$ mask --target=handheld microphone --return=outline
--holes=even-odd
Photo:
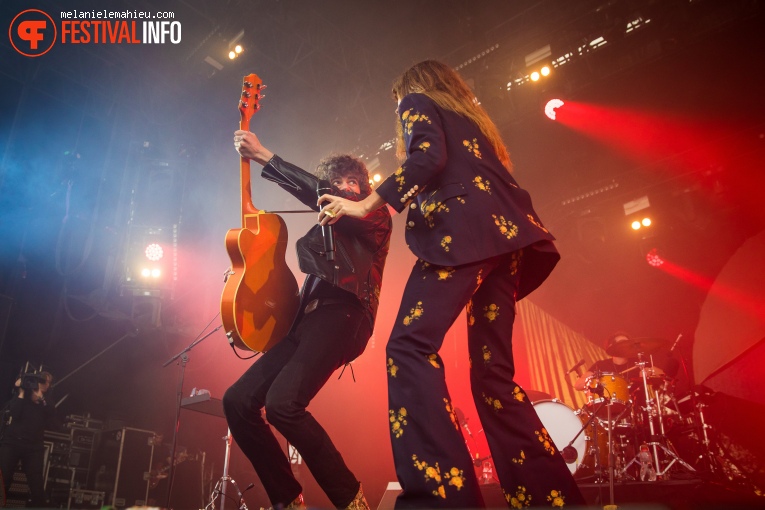
[[[570,374],[578,369],[584,365],[585,361],[586,360],[582,359],[580,361],[576,363],[573,367],[566,372],[566,375]]]
[[[328,224],[321,226],[324,243],[325,254],[328,261],[335,261],[335,247],[333,225]],[[327,194],[332,194],[332,188],[330,182],[326,180],[319,180],[317,184],[317,197]],[[321,205],[321,209],[323,209],[325,205]]]

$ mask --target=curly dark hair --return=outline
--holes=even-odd
[[[358,178],[361,195],[365,197],[371,194],[372,190],[370,183],[370,178],[368,170],[363,162],[357,158],[348,154],[332,154],[322,159],[317,166],[314,174],[320,179],[324,179],[330,181],[334,178],[352,176]]]

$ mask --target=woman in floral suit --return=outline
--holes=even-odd
[[[511,174],[510,158],[497,130],[462,78],[442,63],[425,60],[406,71],[392,84],[400,118],[399,151],[405,162],[367,198],[357,203],[326,195],[319,199],[326,202],[324,224],[344,215],[361,217],[387,203],[399,212],[407,211],[406,242],[418,259],[411,272],[387,349],[389,414],[396,471],[403,490],[397,501],[397,508],[448,507],[483,507],[483,500],[446,385],[443,363],[438,353],[446,333],[463,309],[467,308],[471,389],[508,505],[513,507],[581,505],[585,503],[569,470],[520,386],[514,382],[512,335],[516,300],[525,297],[545,280],[559,259],[552,237],[533,210],[529,194],[520,188]]]

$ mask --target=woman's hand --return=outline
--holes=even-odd
[[[241,157],[253,160],[265,167],[268,162],[273,156],[272,152],[263,146],[257,136],[249,131],[237,130],[234,134],[234,144],[235,148]]]
[[[356,218],[362,218],[385,204],[385,202],[374,190],[369,196],[360,201],[354,201],[328,194],[322,195],[317,202],[320,207],[325,204],[318,218],[321,225],[333,224],[339,220],[343,215]]]

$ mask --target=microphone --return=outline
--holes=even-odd
[[[578,454],[577,450],[573,446],[569,445],[561,449],[561,455],[567,464],[572,464],[577,460]]]
[[[458,408],[455,408],[454,411],[456,416],[459,423],[466,431],[471,438],[473,438],[472,432],[470,430],[468,426],[467,421],[465,417],[463,412]]]
[[[328,224],[321,227],[324,241],[324,246],[326,257],[328,261],[335,261],[335,249],[333,225]],[[326,180],[319,180],[317,183],[317,197],[320,197],[325,194],[332,194],[332,188],[330,182]],[[324,205],[320,207],[323,209]]]
[[[578,369],[584,365],[585,361],[586,360],[582,359],[580,361],[576,363],[573,367],[566,372],[566,375],[570,374]]]
[[[672,346],[670,350],[670,352],[673,352],[676,347],[681,339],[682,338],[682,334],[679,334],[677,338]]]

